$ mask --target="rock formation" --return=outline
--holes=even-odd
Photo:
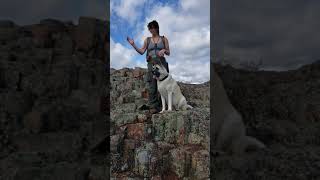
[[[191,110],[167,112],[163,114],[157,114],[151,115],[146,111],[139,110],[138,107],[146,103],[148,95],[144,78],[146,78],[146,69],[138,68],[132,69],[126,68],[118,70],[111,70],[111,75],[110,79],[111,85],[111,140],[110,144],[111,150],[111,169],[113,178],[156,179],[209,179],[209,112],[209,83],[197,85],[178,83],[182,92],[186,98],[195,108]]]
[[[106,160],[108,132],[106,121],[108,116],[107,98],[107,81],[108,73],[105,68],[108,61],[107,57],[108,33],[109,26],[107,22],[87,17],[81,17],[78,25],[51,19],[46,19],[37,24],[23,26],[19,26],[10,21],[0,21],[0,146],[0,179],[109,179]]]

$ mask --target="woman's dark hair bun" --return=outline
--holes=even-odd
[[[155,20],[152,21],[148,23],[148,28],[151,29],[149,28],[153,27],[157,29],[159,29],[159,25],[157,21]]]

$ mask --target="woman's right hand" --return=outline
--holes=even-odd
[[[130,37],[127,37],[127,41],[132,45],[134,45],[134,40],[129,38]]]
[[[157,54],[159,57],[163,57],[164,56],[164,52],[167,50],[163,49],[158,52],[157,53]]]

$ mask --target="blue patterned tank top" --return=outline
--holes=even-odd
[[[152,38],[150,38],[150,40],[149,44],[147,48],[148,51],[149,49],[149,55],[153,57],[157,56],[156,55],[156,53],[157,53],[162,49],[164,49],[164,43],[162,41],[162,37],[159,37],[159,39],[157,43],[153,43]]]

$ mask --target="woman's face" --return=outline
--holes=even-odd
[[[149,30],[152,35],[157,35],[157,29],[154,27],[150,27]]]

